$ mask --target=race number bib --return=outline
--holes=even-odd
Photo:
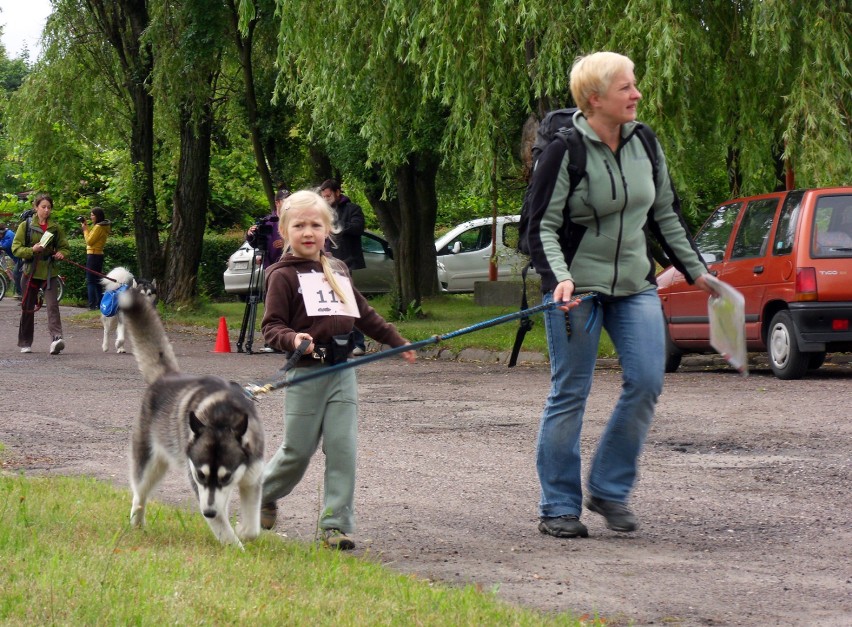
[[[347,303],[342,302],[326,279],[323,273],[312,272],[298,274],[301,291],[308,316],[321,316],[342,315],[356,318],[360,317],[355,299],[353,287],[349,278],[338,274],[334,275]]]

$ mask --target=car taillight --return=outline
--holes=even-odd
[[[811,267],[802,267],[796,269],[796,281],[795,288],[797,301],[814,301],[818,300],[817,290],[816,273],[815,268]]]
[[[849,319],[832,319],[832,331],[849,331]]]

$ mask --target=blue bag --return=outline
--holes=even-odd
[[[100,305],[100,310],[103,315],[107,317],[115,316],[118,312],[118,302],[119,294],[127,290],[129,286],[125,284],[123,284],[115,290],[104,292]]]

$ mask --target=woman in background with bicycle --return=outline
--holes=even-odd
[[[100,282],[100,277],[103,270],[104,258],[104,247],[111,228],[110,223],[105,217],[103,209],[96,207],[91,210],[90,219],[92,223],[91,229],[87,225],[85,219],[81,216],[77,218],[81,225],[87,248],[86,269],[90,271],[86,275],[88,306],[89,310],[98,310],[103,293],[103,287]]]
[[[13,254],[24,260],[24,267],[21,287],[23,292],[18,344],[22,353],[30,353],[34,334],[34,314],[37,308],[39,290],[43,289],[48,318],[48,329],[51,337],[50,354],[57,354],[65,348],[63,337],[57,294],[58,281],[54,269],[54,261],[63,259],[70,253],[65,232],[60,224],[49,221],[54,203],[48,194],[37,194],[34,202],[34,214],[21,222],[17,229],[12,246]]]

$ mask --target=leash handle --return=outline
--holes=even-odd
[[[311,340],[305,339],[295,349],[279,371],[279,375],[285,373],[294,367],[304,355],[306,350],[310,346]]]

